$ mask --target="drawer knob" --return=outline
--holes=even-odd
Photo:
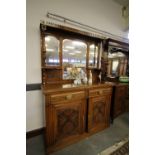
[[[66,98],[68,100],[70,100],[72,97],[71,93],[70,95],[67,95]]]
[[[103,93],[103,91],[101,90],[97,93],[100,95],[104,94]]]

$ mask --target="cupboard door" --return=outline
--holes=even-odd
[[[129,87],[127,85],[125,92],[125,106],[124,110],[125,112],[129,112]]]
[[[51,104],[49,107],[49,116],[51,120],[49,121],[47,125],[48,131],[48,135],[50,135],[49,144],[50,145],[57,145],[65,143],[76,138],[84,132],[85,124],[85,106],[86,101],[84,100],[78,100],[80,101],[60,102],[55,104]]]
[[[118,86],[117,88],[117,85],[115,90],[114,105],[114,117],[116,117],[124,112],[125,106],[125,101],[126,91],[126,87],[124,86]]]
[[[111,95],[106,95],[106,96],[90,98],[89,103],[88,121],[88,132],[93,132],[91,133],[99,131],[109,126],[110,116],[110,109]]]

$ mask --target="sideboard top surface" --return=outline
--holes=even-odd
[[[101,88],[101,87],[104,88],[102,87],[107,88],[112,87],[117,85],[121,86],[122,85],[128,85],[128,83],[112,82],[105,82],[107,81],[99,83],[87,84],[82,84],[78,85],[74,84],[54,84],[42,85],[42,90],[44,94],[47,94],[56,92],[60,92],[71,91],[90,89]]]
[[[80,90],[91,89],[98,88],[103,87],[101,88],[105,87],[106,88],[114,86],[114,83],[110,82],[103,82],[101,83],[85,84],[75,85],[77,84],[53,84],[49,85],[51,84],[46,85],[42,85],[42,90],[44,94],[46,94],[60,91],[62,92],[69,91]]]

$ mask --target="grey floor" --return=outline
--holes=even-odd
[[[126,113],[122,115],[121,115],[114,120],[113,124],[108,128],[94,135],[79,142],[69,146],[59,151],[52,153],[52,155],[96,155],[108,147],[119,141],[123,138],[127,137],[129,134],[129,115],[130,114]],[[40,135],[29,139],[27,139],[26,144],[26,155],[45,155],[44,140],[43,135]]]

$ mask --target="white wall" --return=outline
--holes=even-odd
[[[26,94],[26,99],[27,97],[26,104],[27,102],[26,107],[26,131],[30,131],[36,129],[41,128],[43,127],[45,123],[44,118],[45,118],[44,115],[45,105],[43,104],[43,100],[44,98],[41,91],[39,90],[35,91],[27,91]]]
[[[127,38],[127,33],[123,31],[124,27],[124,22],[121,16],[122,14],[122,7],[118,4],[110,0],[27,0],[27,8],[26,15],[27,13],[26,22],[27,26],[26,31],[27,36],[26,37],[26,73],[27,71],[26,80],[26,84],[37,83],[41,83],[41,64],[40,45],[40,41],[39,28],[40,20],[51,21],[46,16],[48,11],[74,20],[93,27],[106,31],[119,36]],[[27,131],[33,130],[44,126],[43,115],[44,115],[43,110],[43,102],[42,98],[41,91],[32,91],[27,93],[27,102],[26,100],[27,106],[26,112],[27,124]]]

